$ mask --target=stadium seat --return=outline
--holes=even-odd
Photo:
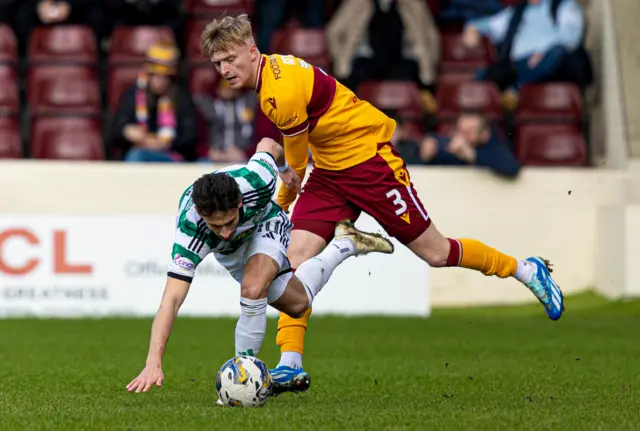
[[[18,79],[15,71],[10,65],[0,65],[0,115],[6,116],[7,115],[15,115],[19,113],[20,109],[20,103]]]
[[[107,94],[107,104],[109,109],[113,111],[117,108],[121,95],[125,90],[136,82],[137,77],[141,70],[141,65],[133,65],[131,66],[122,66],[110,68],[108,73]]]
[[[462,42],[462,33],[443,33],[441,37],[442,52],[440,68],[441,72],[460,71],[460,70],[473,71],[480,67],[486,66],[496,59],[496,55],[495,50],[489,41],[484,37],[480,46],[474,49],[469,49],[464,46]]]
[[[311,64],[330,72],[330,59],[327,48],[324,30],[320,29],[287,28],[275,32],[270,43],[270,49],[271,53],[290,54],[299,57]]]
[[[493,83],[476,81],[469,81],[467,82],[445,82],[439,83],[436,92],[436,99],[438,106],[438,111],[437,116],[440,121],[449,121],[457,117],[462,110],[476,110],[484,112],[490,119],[502,121],[502,109],[500,103],[500,96],[498,88]]]
[[[186,58],[189,64],[210,64],[210,60],[202,55],[201,46],[201,34],[205,27],[210,21],[199,19],[197,20],[191,20],[187,22],[186,43]]]
[[[422,116],[421,102],[419,89],[416,83],[408,81],[367,81],[359,85],[357,89],[357,95],[360,99],[368,101],[379,109],[387,111],[392,111],[405,118],[418,118]]]
[[[29,64],[40,63],[96,63],[98,60],[98,50],[95,35],[90,27],[81,25],[58,25],[60,26],[42,27],[36,27],[29,38],[28,55]]]
[[[0,63],[10,63],[12,64],[17,62],[17,40],[15,35],[12,29],[9,25],[5,24],[0,24]]]
[[[588,162],[586,141],[578,126],[557,124],[553,125],[528,124],[516,127],[516,142],[515,149],[517,157],[523,165],[536,166],[587,166]]]
[[[437,83],[446,82],[456,82],[458,83],[475,80],[475,70],[464,70],[454,71],[450,70],[445,72],[440,73],[437,79]]]
[[[2,116],[0,119],[0,159],[17,158],[21,158],[22,156],[20,126],[16,116]]]
[[[61,117],[45,116],[36,118],[32,124],[30,138],[30,153],[32,158],[41,159],[84,160],[104,160],[105,156],[101,135],[100,121],[94,117]]]
[[[227,15],[236,15],[240,13],[253,13],[253,0],[186,0],[186,10],[189,15],[211,18],[215,18],[224,14]]]
[[[563,83],[541,83],[522,86],[519,92],[519,105],[516,114],[516,121],[519,123],[532,122],[569,122],[578,123],[582,121],[583,111],[580,92],[577,86],[573,84]]]
[[[45,65],[31,68],[29,72],[27,93],[30,113],[34,115],[61,114],[70,114],[99,115],[101,111],[101,103],[99,83],[96,71],[92,68],[80,66],[67,66]]]
[[[175,42],[175,38],[171,29],[167,27],[155,26],[121,26],[114,29],[111,36],[111,46],[109,50],[108,59],[109,65],[135,64],[139,64],[143,62],[148,48],[155,43],[162,40]]]
[[[202,95],[212,96],[216,94],[218,81],[220,76],[213,66],[192,67],[189,72],[189,81],[188,79],[189,90],[192,96],[195,97]]]

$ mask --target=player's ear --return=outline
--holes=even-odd
[[[253,40],[250,42],[249,49],[250,57],[252,61],[254,61],[259,57],[259,53],[256,45],[255,42],[254,43]]]

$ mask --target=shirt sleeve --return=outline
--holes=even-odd
[[[579,4],[572,2],[564,2],[559,8],[557,18],[557,30],[562,44],[570,50],[574,50],[581,44],[585,25],[585,20],[583,12]]]
[[[273,155],[267,152],[257,152],[248,160],[247,168],[258,175],[266,185],[276,181],[278,176],[278,167],[274,158]]]
[[[313,82],[308,82],[310,75],[304,73],[303,67],[287,67],[287,76],[275,81],[275,83],[263,100],[261,104],[265,114],[280,130],[284,137],[289,137],[294,136],[304,132],[309,128],[307,109],[308,91],[313,86]],[[296,64],[296,59],[291,56],[284,56],[276,55],[277,61],[285,67]]]
[[[197,267],[211,250],[208,237],[208,228],[203,219],[195,220],[195,211],[189,211],[193,203],[188,199],[177,218],[170,264],[168,270],[168,276],[182,280],[190,283],[194,276]]]
[[[508,7],[493,15],[470,20],[465,24],[465,28],[471,26],[476,28],[480,34],[489,38],[494,43],[502,43],[506,35],[509,25],[509,23],[514,12],[514,7]]]

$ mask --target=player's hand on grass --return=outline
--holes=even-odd
[[[164,379],[164,375],[160,365],[147,365],[140,374],[127,385],[127,390],[131,392],[135,391],[136,393],[147,392],[154,384],[159,387],[162,386]]]

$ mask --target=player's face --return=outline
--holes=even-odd
[[[214,53],[211,59],[216,69],[229,83],[230,87],[237,90],[245,87],[252,88],[255,84],[255,63],[258,57],[256,44],[252,43],[248,45],[238,45],[228,51]]]
[[[216,212],[211,215],[202,217],[211,231],[213,231],[216,235],[224,240],[228,240],[232,238],[237,228],[240,212],[240,206],[238,207],[224,212],[220,211]]]

